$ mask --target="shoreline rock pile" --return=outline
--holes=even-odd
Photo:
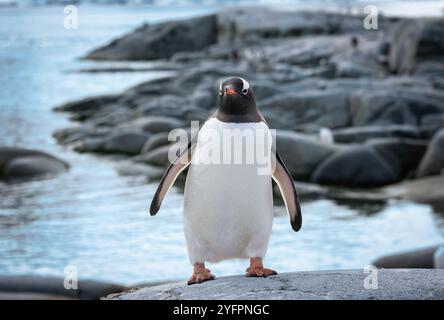
[[[160,60],[175,70],[171,75],[142,83],[119,94],[89,98],[57,107],[57,111],[69,112],[72,119],[80,122],[78,126],[61,130],[53,134],[59,143],[72,146],[80,152],[116,153],[130,156],[134,163],[157,167],[166,167],[169,146],[168,131],[174,128],[189,128],[191,120],[203,121],[216,109],[218,83],[226,77],[235,75],[247,78],[256,94],[258,106],[271,127],[279,130],[277,139],[278,149],[297,181],[351,188],[375,188],[432,175],[442,175],[444,151],[442,141],[444,122],[444,31],[442,19],[406,19],[380,17],[379,30],[365,30],[362,25],[362,17],[320,12],[283,12],[262,8],[239,8],[191,19],[144,26],[89,53],[85,58],[99,60]],[[322,128],[330,130],[336,143],[332,145],[319,140],[319,132]],[[157,176],[159,171],[147,170]]]

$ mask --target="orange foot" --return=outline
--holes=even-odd
[[[267,277],[271,275],[277,275],[277,273],[275,270],[269,269],[263,267],[262,258],[251,258],[250,261],[250,266],[246,271],[246,276],[249,277]]]
[[[214,280],[215,276],[213,275],[209,269],[206,269],[204,263],[196,263],[194,266],[194,270],[192,275],[186,284],[190,285],[198,283],[201,283],[205,281]]]

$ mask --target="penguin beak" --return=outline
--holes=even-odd
[[[225,90],[225,94],[228,95],[235,95],[237,93],[236,90],[232,89],[234,88],[227,87]]]

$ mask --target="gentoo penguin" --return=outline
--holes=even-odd
[[[247,277],[264,277],[277,274],[274,270],[264,268],[263,263],[272,229],[273,209],[272,179],[278,184],[290,217],[291,227],[298,232],[302,224],[302,218],[299,200],[292,178],[278,153],[271,152],[275,150],[274,143],[265,143],[259,136],[259,132],[269,134],[270,130],[256,106],[254,94],[247,81],[238,77],[233,77],[222,82],[219,91],[219,105],[217,110],[201,127],[197,136],[167,169],[159,184],[151,204],[150,213],[154,216],[158,211],[162,202],[177,177],[185,168],[189,167],[184,192],[184,230],[190,262],[193,266],[193,273],[187,284],[192,284],[215,279],[214,275],[205,266],[205,262],[215,262],[233,258],[250,259],[250,265],[246,272]],[[221,138],[229,134],[234,140],[248,131],[254,146],[270,152],[262,152],[273,164],[269,171],[260,171],[259,161],[247,161],[245,152],[252,153],[248,146],[225,148],[228,140]],[[226,157],[228,149],[235,154]],[[239,151],[242,157],[233,161]]]

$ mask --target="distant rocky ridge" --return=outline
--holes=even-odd
[[[317,12],[281,12],[263,8],[229,9],[231,10],[191,19],[144,26],[88,54],[88,59],[125,60],[144,60],[161,59],[174,73],[169,76],[143,83],[118,94],[88,98],[57,107],[57,111],[69,112],[73,120],[81,121],[81,125],[57,131],[54,135],[60,143],[72,146],[80,152],[118,153],[128,155],[137,165],[136,173],[158,178],[160,169],[168,164],[168,131],[178,127],[189,128],[191,120],[204,121],[216,108],[219,82],[224,78],[235,75],[244,77],[251,83],[260,109],[272,128],[279,129],[277,140],[278,149],[296,180],[309,183],[310,194],[318,184],[350,188],[373,188],[395,184],[417,178],[425,179],[431,175],[441,175],[444,165],[444,150],[442,146],[444,118],[444,31],[442,19],[406,19],[381,17],[378,30],[364,30],[361,17]],[[336,143],[332,145],[319,139],[318,134],[322,128],[329,128]]]

